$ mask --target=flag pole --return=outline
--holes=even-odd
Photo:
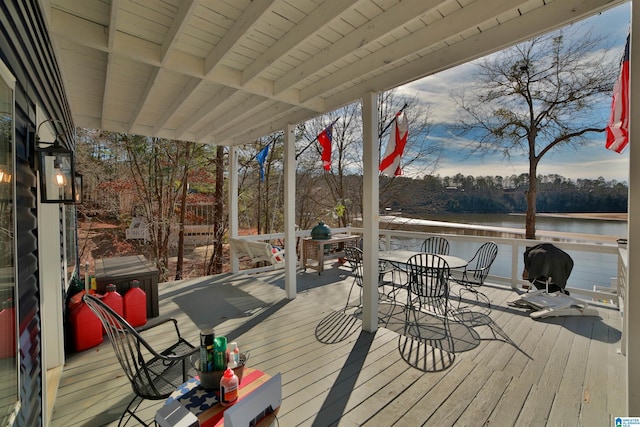
[[[317,139],[319,134],[314,138],[314,139],[309,142],[300,152],[296,154],[295,159],[296,160],[297,160],[299,156],[311,146]],[[322,130],[332,127],[338,121],[340,117],[338,117],[329,125]]]
[[[384,134],[393,123],[397,116],[403,112],[408,106],[408,105],[409,104],[405,103],[402,108],[398,111],[394,117],[385,127],[380,133],[379,135],[379,139],[382,138],[382,137]]]

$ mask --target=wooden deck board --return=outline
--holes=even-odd
[[[283,376],[283,402],[279,416],[280,426],[483,425],[597,425],[606,425],[612,416],[621,414],[624,406],[624,357],[618,353],[620,320],[618,311],[599,308],[602,319],[584,317],[532,320],[525,310],[507,306],[506,301],[514,295],[512,290],[490,286],[485,290],[492,302],[489,316],[479,315],[485,306],[471,307],[476,314],[473,319],[464,316],[451,322],[449,341],[433,341],[434,345],[454,351],[452,360],[434,360],[435,348],[417,344],[404,335],[404,318],[400,306],[381,305],[380,316],[390,321],[373,335],[362,331],[360,318],[352,311],[342,312],[352,282],[347,270],[328,266],[321,276],[314,272],[299,273],[300,291],[294,300],[286,300],[283,285],[283,272],[270,272],[257,275],[222,275],[160,285],[160,315],[177,318],[184,337],[197,344],[200,328],[214,327],[216,332],[238,342],[241,350],[250,352],[248,365],[272,374],[280,371]],[[116,425],[120,414],[133,394],[116,361],[109,342],[93,349],[68,356],[53,411],[52,427]],[[139,413],[151,420],[162,402],[144,402]],[[451,365],[438,372],[429,372],[434,361]],[[160,332],[149,336],[149,341],[164,341],[169,339]],[[401,352],[410,357],[410,364],[401,358]],[[451,298],[452,306],[457,306],[457,298]]]

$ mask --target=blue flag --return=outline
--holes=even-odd
[[[270,144],[268,144],[256,155],[256,159],[260,167],[260,181],[262,182],[264,179],[264,163],[268,154]]]

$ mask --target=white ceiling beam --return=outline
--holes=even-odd
[[[441,4],[441,0],[403,0],[391,8],[375,17],[368,22],[319,52],[293,69],[277,80],[274,85],[274,93],[277,94],[321,70],[344,57],[384,36],[413,19]]]
[[[430,25],[376,51],[360,60],[349,65],[312,84],[301,91],[301,99],[312,99],[338,87],[343,84],[352,80],[366,75],[370,72],[403,59],[414,54],[419,51],[418,46],[425,50],[451,37],[503,13],[513,9],[513,0],[496,0],[491,2],[474,2],[446,16]]]
[[[291,107],[291,105],[279,102],[277,102],[270,106],[252,114],[250,122],[253,127],[259,127],[268,124],[276,118],[285,116],[288,112],[292,112],[296,109]],[[224,134],[228,134],[230,130],[226,128],[220,128],[214,135],[214,139],[217,139],[217,135]],[[309,114],[312,117],[318,114],[314,112]]]
[[[151,92],[156,85],[158,77],[160,72],[160,68],[154,67],[151,72],[151,74],[146,81],[145,87],[142,92],[134,109],[131,114],[131,116],[127,127],[131,130],[137,121],[139,116],[145,105]]]
[[[179,36],[190,21],[195,12],[199,4],[199,0],[181,0],[175,17],[162,45],[160,50],[162,61],[164,62],[168,54],[176,43]]]
[[[289,124],[296,124],[306,120],[318,113],[303,109],[297,109],[295,111],[280,117],[276,118],[267,124],[259,127],[244,130],[242,133],[233,133],[227,134],[225,138],[216,138],[216,144],[235,146],[245,144],[255,140],[261,137],[267,136],[275,132],[283,130]]]
[[[234,106],[229,106],[223,109],[221,113],[206,126],[198,132],[198,137],[203,138],[213,133],[217,130],[233,128],[244,127],[249,120],[253,121],[250,116],[256,111],[273,102],[268,99],[252,96],[243,101],[239,104]],[[237,123],[239,119],[245,118],[244,123],[234,126],[229,125],[232,123]]]
[[[209,75],[224,58],[237,44],[256,24],[264,14],[271,12],[273,5],[276,0],[262,0],[258,1],[251,1],[242,14],[226,33],[209,54],[205,60],[204,65],[204,74]]]
[[[80,19],[55,9],[52,14],[55,18],[52,22],[52,30],[62,39],[113,55],[117,55],[152,66],[159,67],[199,79],[203,79],[203,59],[184,52],[173,51],[163,59],[158,45],[121,32],[116,32],[115,36],[114,47],[111,51],[107,48],[107,40],[103,26]],[[217,65],[216,72],[208,75],[205,80],[209,82],[227,86],[296,106],[300,106],[320,112],[324,110],[324,102],[320,99],[311,100],[304,103],[299,103],[300,95],[298,90],[290,89],[274,96],[273,81],[258,77],[254,79],[247,85],[242,85],[242,72],[222,65]],[[78,35],[78,28],[83,33]]]
[[[101,116],[102,118],[107,117],[106,109],[109,104],[108,102],[111,92],[113,79],[111,77],[112,62],[113,58],[109,55],[107,55],[107,62],[105,76],[103,98]],[[111,4],[109,29],[107,39],[107,49],[109,50],[113,48],[116,33],[118,12],[119,12],[120,0],[114,0]]]
[[[197,113],[193,114],[178,128],[176,132],[179,137],[181,137],[193,126],[208,116],[211,112],[218,111],[224,108],[225,104],[224,103],[233,95],[238,91],[233,88],[223,86],[218,92],[214,95],[202,106],[198,109]]]
[[[187,100],[193,92],[194,87],[196,87],[200,84],[201,80],[193,78],[191,78],[188,82],[184,89],[179,94],[167,107],[162,115],[158,120],[153,128],[153,135],[157,134],[161,129],[171,118],[176,113],[180,106],[187,101]],[[183,131],[178,130],[177,132],[182,136],[185,135]]]
[[[382,92],[473,60],[508,47],[540,34],[559,28],[611,7],[611,0],[564,0],[551,3],[494,27],[475,36],[434,52],[356,85],[325,99],[327,110],[333,110],[356,100],[364,93],[371,91]],[[541,26],[539,22],[546,22],[545,26]]]
[[[291,50],[322,29],[322,27],[336,18],[342,13],[358,2],[353,0],[327,0],[315,9],[280,39],[266,50],[242,72],[242,84],[244,85],[251,81],[269,66],[280,59]]]

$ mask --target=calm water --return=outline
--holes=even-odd
[[[548,217],[538,216],[536,219],[536,229],[539,230],[603,235],[608,236],[613,236],[617,238],[627,237],[627,221],[592,219],[580,219],[556,217]],[[525,215],[495,214],[464,214],[460,215],[437,215],[429,216],[428,220],[433,220],[500,227],[515,228],[524,230],[525,226]]]
[[[611,278],[617,275],[617,256],[594,253],[575,252],[567,251],[574,261],[574,267],[567,286],[592,290],[594,286],[610,287],[611,283]],[[536,223],[537,231],[547,231],[612,236],[616,238],[627,238],[627,222],[614,220],[559,218],[554,217],[538,217]],[[476,214],[467,215],[435,215],[424,218],[433,221],[440,221],[524,230],[524,216],[517,215],[495,214],[484,215]],[[499,246],[498,256],[491,269],[491,275],[506,277],[511,277],[511,247]],[[451,254],[467,259],[472,258],[479,245],[476,242],[451,240]],[[393,247],[394,245],[418,250],[423,240],[415,239],[404,239],[406,240],[392,242]],[[523,266],[522,255],[518,255],[518,271],[522,272]],[[446,228],[439,232],[447,233]]]

